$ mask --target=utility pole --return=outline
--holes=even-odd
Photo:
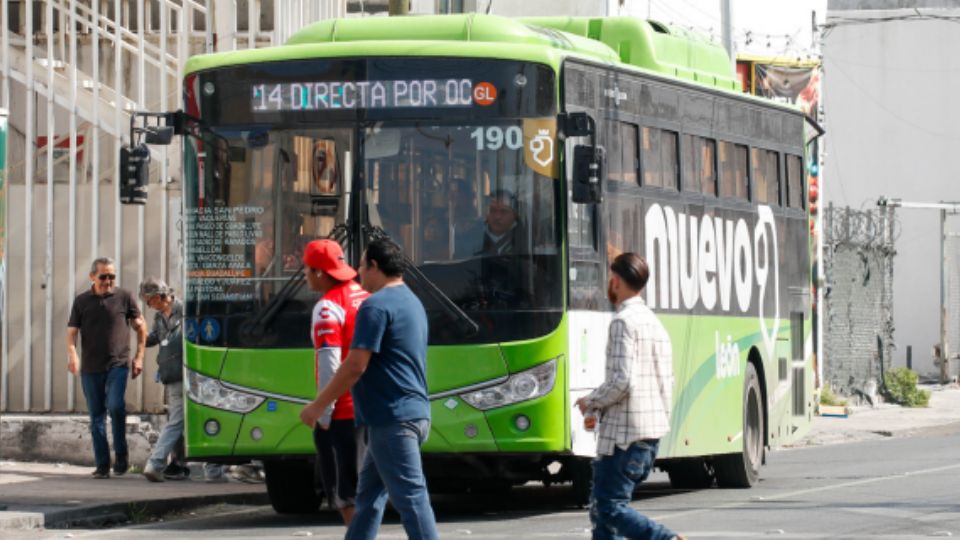
[[[731,64],[735,65],[735,53],[733,49],[732,32],[731,0],[721,0],[721,23],[722,43],[728,54]]]
[[[949,377],[949,365],[950,353],[947,335],[948,331],[947,290],[947,281],[949,274],[949,262],[946,251],[946,241],[948,234],[946,230],[946,219],[948,214],[953,215],[960,213],[960,203],[956,202],[925,203],[919,202],[908,202],[897,199],[888,199],[882,196],[876,204],[881,207],[934,210],[938,210],[940,214],[940,236],[939,241],[940,255],[940,343],[937,349],[940,366],[940,384],[947,384]],[[960,236],[953,232],[950,236]]]

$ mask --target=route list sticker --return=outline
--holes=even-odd
[[[261,219],[265,208],[258,206],[237,206],[233,207],[211,207],[187,209],[185,214],[187,235],[187,275],[190,279],[188,285],[190,297],[198,301],[236,301],[251,300],[253,296],[254,253],[256,245],[264,237]]]

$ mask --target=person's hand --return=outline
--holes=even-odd
[[[581,397],[575,402],[575,406],[579,408],[581,413],[585,413],[588,407],[588,405],[586,397]]]
[[[300,415],[301,422],[308,427],[311,428],[315,425],[322,414],[323,408],[318,406],[317,402],[311,402],[301,410]]]
[[[138,356],[133,359],[131,374],[131,378],[135,379],[142,373],[143,369],[143,356]]]
[[[79,371],[79,360],[74,352],[68,356],[68,363],[67,368],[70,373],[74,375],[77,375]]]

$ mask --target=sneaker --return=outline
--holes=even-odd
[[[126,456],[118,456],[113,466],[113,473],[117,476],[121,476],[127,472],[129,468],[129,464]]]
[[[246,483],[261,483],[265,481],[262,473],[259,468],[248,464],[235,466],[231,472],[231,475],[235,480]]]
[[[219,475],[204,475],[204,481],[208,483],[225,483],[229,481],[226,475],[221,474]]]
[[[149,481],[154,482],[164,482],[164,476],[152,463],[148,462],[144,468],[143,474]]]
[[[163,478],[175,481],[188,479],[190,472],[188,467],[181,466],[175,462],[171,462],[163,471]]]
[[[107,479],[110,477],[110,473],[109,466],[103,465],[105,466],[98,466],[92,474],[93,478],[98,479]]]

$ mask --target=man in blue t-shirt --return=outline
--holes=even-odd
[[[368,447],[359,475],[355,512],[346,535],[346,539],[374,539],[378,531],[388,497],[400,515],[408,538],[437,539],[438,534],[422,467],[420,446],[426,439],[430,429],[430,410],[426,381],[426,361],[428,326],[425,311],[419,300],[403,282],[402,275],[404,263],[401,248],[388,239],[371,241],[364,254],[359,269],[362,285],[371,295],[362,304],[357,314],[353,338],[349,354],[332,379],[300,413],[301,421],[311,429],[326,407],[352,387],[356,420],[366,431]]]

